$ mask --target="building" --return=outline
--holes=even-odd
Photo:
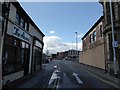
[[[57,59],[61,59],[59,60],[64,59],[64,52],[57,52]]]
[[[104,44],[103,33],[102,35],[103,31],[103,17],[102,15],[99,19],[90,29],[82,38],[82,47],[83,49],[81,53],[80,54],[79,62],[92,66],[102,69],[105,69],[105,61],[104,56],[105,58],[104,51]]]
[[[80,51],[74,50],[72,49],[68,51],[68,57],[70,60],[77,61],[79,60],[79,55]]]
[[[2,54],[3,50],[4,40],[5,35],[4,32],[5,34],[5,29],[4,28],[6,25],[9,13],[8,14],[9,10],[9,3],[5,3],[0,1],[0,73],[1,71],[0,76],[0,89],[2,89]]]
[[[44,35],[41,31],[36,25],[33,21],[24,10],[21,6],[19,2],[8,2],[9,4],[9,10],[8,19],[7,19],[5,27],[4,26],[5,32],[4,45],[3,49],[2,62],[2,80],[3,80],[2,84],[5,85],[13,81],[23,77],[36,71],[42,68],[42,57],[43,43],[43,39]]]
[[[120,2],[119,0],[115,0],[115,1],[111,3],[111,6],[110,6],[110,2],[105,2],[104,0],[100,0],[100,4],[101,3],[103,7],[104,21],[103,23],[104,27],[103,25],[104,30],[103,35],[104,33],[105,50],[105,64],[106,68],[105,66],[106,71],[107,71],[112,75],[118,76],[117,75],[120,77]],[[117,44],[113,46],[112,44],[113,40],[112,33],[113,35],[112,31],[112,27],[111,21],[112,19],[113,21],[112,20],[113,24],[114,38],[115,41],[114,44],[116,43]],[[115,54],[116,54],[115,56],[113,52],[113,48],[114,46]],[[113,16],[111,20],[111,18],[111,15]],[[111,10],[110,7],[112,8]]]
[[[54,61],[57,57],[57,54],[52,54],[52,58]]]

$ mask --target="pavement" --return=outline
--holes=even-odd
[[[110,75],[110,74],[105,72],[105,70],[98,68],[88,65],[84,64],[79,62],[81,68],[86,70],[88,72],[93,75],[97,78],[103,80],[104,80],[104,82],[108,83],[114,86],[115,87],[119,88],[120,90],[120,78],[116,78],[115,76]]]
[[[115,76],[111,76],[109,73],[105,73],[105,71],[101,69],[87,65],[80,63],[78,63],[81,68],[83,69],[87,72],[93,75],[97,78],[103,80],[104,80],[104,82],[108,83],[114,86],[115,87],[119,88],[120,90],[120,79],[116,78]],[[13,82],[8,85],[3,87],[3,88],[7,88],[5,87],[10,88],[14,88],[20,85],[21,83],[22,85],[22,82],[28,81],[34,77],[37,73],[38,73],[40,72],[39,71],[35,72],[34,73],[27,76],[24,76],[24,77],[17,80]],[[44,69],[45,68],[50,65],[48,64],[50,63],[46,64],[43,64],[43,68],[42,66],[43,69],[40,71],[41,72],[41,74]]]

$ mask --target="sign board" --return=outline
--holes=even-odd
[[[30,35],[26,33],[26,32],[15,26],[13,28],[13,36],[14,36],[25,41],[29,42],[30,39]]]
[[[113,43],[113,47],[117,48],[118,46],[118,41],[114,41]]]

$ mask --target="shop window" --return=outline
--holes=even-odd
[[[2,63],[3,69],[2,68],[3,72],[3,76],[6,75],[17,72],[21,70],[24,70],[24,65],[25,53],[24,55],[25,51],[25,48],[24,50],[25,46],[25,42],[23,42],[18,39],[8,36],[7,36],[5,45],[5,49],[3,53],[3,60],[2,61],[3,65]],[[28,46],[29,48],[29,45]]]
[[[26,44],[25,48],[29,49],[29,44],[26,43]]]
[[[25,48],[25,42],[21,42],[21,48]]]

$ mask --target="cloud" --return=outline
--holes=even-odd
[[[48,33],[53,34],[55,33],[55,31],[51,31]]]
[[[47,50],[48,50],[50,54],[56,54],[57,52],[61,52],[66,51],[72,49],[76,49],[76,43],[74,43],[62,42],[62,38],[61,38],[57,36],[45,36],[43,40],[44,42],[44,47],[43,51],[45,54]],[[78,50],[82,50],[82,42],[81,42],[79,43],[78,44]]]

